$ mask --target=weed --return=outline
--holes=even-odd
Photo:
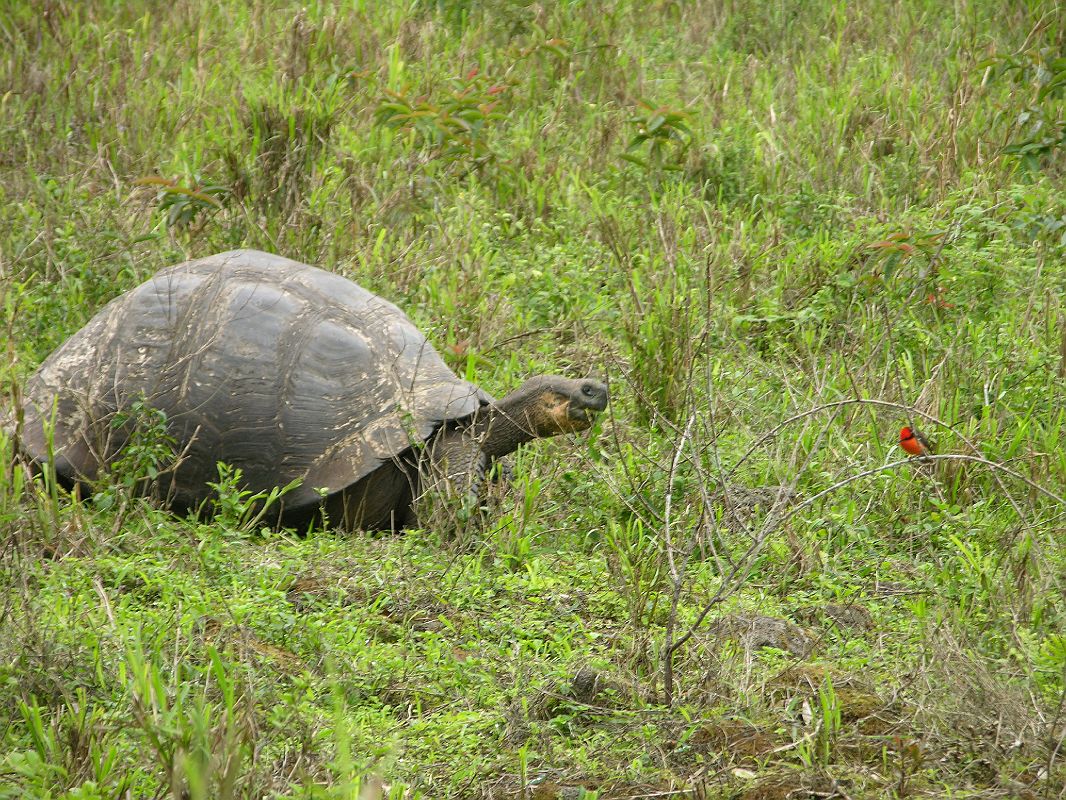
[[[493,524],[492,541],[498,558],[511,570],[523,569],[532,555],[535,542],[533,532],[538,502],[542,489],[541,480],[534,478],[527,478],[517,485],[509,487],[517,496],[517,508],[513,511],[504,511]]]
[[[640,110],[629,122],[637,129],[621,158],[642,167],[651,175],[658,175],[664,171],[681,171],[688,149],[693,145],[694,135],[688,123],[687,113],[664,106],[657,106],[641,100]],[[642,156],[639,151],[647,151]]]
[[[157,187],[157,199],[159,210],[166,213],[166,226],[173,228],[183,228],[189,226],[198,219],[203,212],[215,213],[224,209],[223,201],[231,193],[227,187],[211,184],[202,186],[198,184],[191,187],[182,186],[176,180],[157,177],[145,177],[135,180],[135,185],[142,186]]]
[[[250,151],[243,160],[229,149],[224,158],[242,193],[249,193],[257,205],[274,209],[287,215],[302,202],[319,155],[326,151],[338,111],[337,89],[331,87],[322,97],[310,96],[303,100],[293,99],[289,107],[281,106],[274,98],[250,101],[242,121],[246,134],[250,139]],[[245,171],[239,167],[243,161]]]
[[[505,116],[501,108],[509,87],[505,84],[494,82],[474,67],[461,78],[453,79],[448,91],[435,101],[425,97],[411,97],[407,92],[386,90],[385,97],[377,104],[376,117],[380,124],[411,135],[417,145],[427,149],[430,160],[438,160],[458,173],[460,178],[472,172],[479,173],[496,159],[490,145],[492,131]]]
[[[111,432],[123,442],[116,456],[110,463],[100,482],[101,487],[93,494],[93,502],[102,510],[116,509],[119,517],[123,516],[132,498],[154,492],[160,499],[160,477],[173,468],[176,457],[175,440],[168,434],[166,412],[153,406],[142,396],[133,401],[128,408],[114,415],[110,422]]]
[[[629,377],[640,399],[638,413],[642,419],[660,424],[660,418],[675,424],[681,420],[690,406],[694,389],[692,380],[703,338],[700,329],[699,306],[694,296],[676,279],[667,280],[666,285],[645,287],[638,272],[632,273],[631,295],[635,308],[626,318],[623,336],[632,354],[632,368]]]
[[[1066,119],[1062,118],[1060,99],[1066,91],[1066,58],[1060,56],[1057,48],[1033,47],[1013,55],[996,57],[982,61],[977,66],[993,78],[1010,80],[1023,93],[1028,89],[1027,103],[1008,125],[1008,142],[1003,148],[1003,153],[1018,157],[1023,168],[1031,173],[1037,172],[1046,157],[1066,145]]]
[[[633,518],[624,523],[608,522],[605,541],[609,549],[607,563],[612,575],[612,584],[622,596],[628,609],[629,621],[635,628],[646,628],[656,616],[661,598],[665,574],[664,551],[661,543],[653,533],[647,531],[639,518]]]
[[[209,506],[210,515],[218,526],[237,535],[249,535],[262,521],[270,519],[271,512],[285,495],[299,486],[302,481],[295,479],[283,487],[275,487],[265,491],[255,491],[245,488],[242,469],[218,462],[218,480],[207,484],[216,495],[204,504]]]

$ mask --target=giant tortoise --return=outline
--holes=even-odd
[[[219,461],[242,470],[244,489],[261,493],[299,481],[280,501],[278,522],[303,526],[324,508],[331,522],[347,529],[396,529],[416,524],[414,502],[429,484],[466,482],[464,492],[477,491],[490,464],[532,439],[583,430],[608,403],[607,387],[595,380],[544,376],[533,377],[499,401],[455,375],[408,317],[394,305],[342,277],[280,256],[240,249],[172,266],[107,305],[42,364],[25,387],[21,447],[38,466],[51,460],[59,480],[70,486],[92,481],[121,454],[130,434],[127,411],[137,403],[163,411],[178,456],[175,467],[158,478],[155,489],[177,510],[200,510],[211,497]]]

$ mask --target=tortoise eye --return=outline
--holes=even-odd
[[[594,395],[595,391],[594,387],[590,384],[585,384],[582,388],[582,393],[586,396],[590,397]]]

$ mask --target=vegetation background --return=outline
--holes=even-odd
[[[608,419],[580,440],[539,443],[520,459],[516,485],[482,529],[414,531],[399,537],[261,532],[232,477],[220,480],[219,518],[209,524],[171,517],[131,491],[167,457],[166,423],[143,408],[143,433],[90,504],[79,504],[13,466],[10,434],[0,441],[0,798],[544,798],[1066,797],[1066,550],[1063,527],[1066,486],[1066,203],[1064,11],[1054,0],[790,0],[399,2],[37,0],[0,3],[0,376],[10,412],[30,371],[109,300],[170,263],[240,246],[267,249],[347,275],[404,307],[457,370],[496,394],[544,369],[609,378],[614,399]],[[917,421],[938,442],[939,461],[912,463],[895,446],[900,426]]]

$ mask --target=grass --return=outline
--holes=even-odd
[[[112,298],[170,263],[239,246],[271,250],[348,276],[403,306],[458,371],[497,395],[538,370],[607,377],[614,397],[608,419],[583,438],[540,443],[519,458],[517,485],[490,526],[452,541],[431,529],[394,537],[261,531],[248,523],[239,489],[222,479],[224,513],[212,524],[177,518],[130,494],[162,441],[143,441],[93,503],[79,503],[12,464],[13,441],[0,438],[0,797],[79,798],[425,797],[1061,797],[1066,795],[1066,553],[1063,549],[1066,231],[1061,12],[1053,2],[634,2],[174,3],[49,2],[0,13],[0,377],[9,413],[34,367]],[[899,428],[916,420],[937,442],[940,461],[909,463],[895,446]]]

